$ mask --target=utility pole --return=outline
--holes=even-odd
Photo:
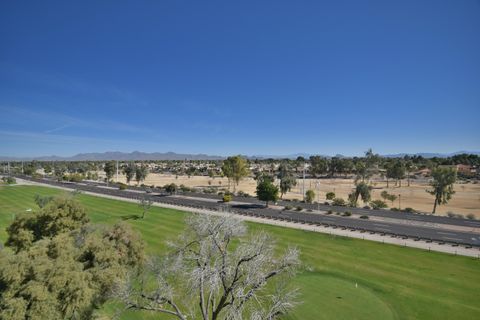
[[[399,210],[401,210],[401,194],[398,195],[399,201]]]
[[[305,201],[305,176],[306,164],[304,164],[303,171],[303,187],[302,190],[303,188],[302,192],[303,196],[303,201]]]

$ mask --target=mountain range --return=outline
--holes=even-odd
[[[226,158],[223,156],[200,154],[184,154],[172,152],[160,153],[161,152],[148,153],[136,151],[130,153],[122,152],[87,153],[82,153],[69,157],[51,156],[29,157],[16,157],[0,156],[0,161],[29,161],[33,160],[44,161],[83,161],[87,160],[94,161],[119,160],[121,161],[140,160],[221,160]],[[471,154],[480,155],[480,151],[460,151],[452,153],[417,153],[413,154],[403,153],[382,155],[391,158],[398,157],[403,157],[406,155],[411,155],[421,156],[425,158],[439,157],[442,158],[464,153]],[[309,158],[312,154],[302,153],[296,153],[298,154],[282,155],[261,155],[245,156],[250,159],[265,159],[269,158],[278,159],[295,159],[300,156],[300,157]],[[347,157],[337,153],[336,157]]]

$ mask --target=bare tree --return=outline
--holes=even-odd
[[[289,248],[280,256],[274,253],[275,247],[273,240],[268,234],[262,232],[254,235],[247,235],[245,223],[230,216],[215,217],[207,215],[195,215],[187,219],[187,229],[174,243],[169,243],[171,251],[167,256],[151,259],[147,265],[147,270],[138,278],[131,278],[117,287],[115,294],[125,305],[126,309],[154,311],[173,315],[182,320],[191,318],[240,320],[248,317],[253,320],[274,319],[285,314],[295,306],[296,290],[286,290],[286,283],[296,272],[299,266],[299,251],[295,248]],[[274,285],[267,290],[266,285],[272,281]]]
[[[140,199],[138,204],[140,208],[141,206],[142,212],[142,220],[145,216],[145,213],[149,211],[151,209],[153,202],[151,199],[144,197]]]

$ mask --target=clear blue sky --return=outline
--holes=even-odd
[[[72,155],[81,152],[125,151],[206,153],[211,154],[289,154],[297,152],[356,155],[371,147],[378,153],[417,152],[449,152],[461,150],[480,150],[480,2],[474,0],[328,1],[199,1],[166,0],[162,1],[1,1],[0,6],[0,156]]]

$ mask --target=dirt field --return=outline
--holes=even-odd
[[[407,180],[403,180],[402,187],[395,187],[394,183],[390,182],[390,187],[386,189],[386,182],[382,181],[373,181],[372,199],[381,199],[380,194],[384,189],[392,194],[400,195],[401,208],[411,207],[418,211],[431,212],[433,205],[433,196],[424,191],[429,187],[426,181],[418,181],[412,180],[410,188],[407,185]],[[474,213],[480,219],[480,184],[456,184],[454,188],[456,192],[448,204],[437,207],[437,214],[445,214],[449,212],[464,214]],[[228,180],[225,178],[212,178],[201,176],[181,176],[158,174],[149,174],[145,182],[146,185],[151,185],[162,186],[168,183],[183,184],[189,187],[200,187],[205,188],[209,187],[224,188],[228,188]],[[346,200],[354,185],[353,179],[306,179],[305,184],[305,190],[313,189],[317,195],[316,201],[318,198],[316,183],[319,182],[319,187],[320,191],[319,198],[320,202],[324,202],[326,193],[331,191],[335,192],[337,197],[343,198]],[[256,181],[252,178],[245,178],[236,188],[237,192],[240,190],[255,196]],[[283,196],[287,199],[302,199],[302,192],[303,180],[298,180],[297,186],[290,192]],[[389,207],[399,207],[399,200],[397,199],[394,203],[388,202]],[[119,182],[126,182],[124,175],[119,175]],[[98,172],[101,177],[103,172]]]

